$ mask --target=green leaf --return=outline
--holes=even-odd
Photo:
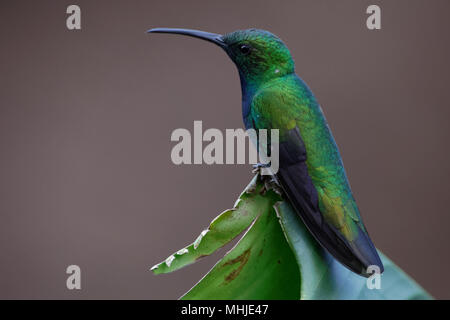
[[[235,204],[233,209],[226,210],[213,220],[208,228],[202,231],[195,241],[190,245],[169,256],[166,260],[150,268],[155,274],[168,273],[179,269],[194,262],[199,259],[211,254],[231,241],[245,230],[256,218],[259,212],[266,210],[273,204],[272,199],[263,196],[259,193],[262,187],[257,181],[257,176],[255,176],[239,197]]]
[[[201,281],[181,299],[299,299],[300,287],[300,274],[294,256],[283,234],[275,212],[272,207],[273,201],[277,201],[278,196],[272,190],[265,195],[272,200],[260,213],[250,228],[231,251],[225,255]]]
[[[156,274],[170,272],[194,262],[201,257],[213,253],[247,229],[239,242],[188,292],[181,299],[430,299],[431,296],[387,258],[381,254],[385,269],[381,277],[381,288],[370,290],[367,285],[367,279],[355,274],[343,266],[318,245],[288,202],[284,201],[277,193],[265,186],[260,177],[256,176],[240,196],[233,209],[224,212],[216,218],[194,243],[172,255],[165,261],[151,268]]]

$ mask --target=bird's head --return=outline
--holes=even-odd
[[[223,40],[226,45],[225,50],[236,65],[241,75],[248,79],[270,79],[286,75],[294,72],[294,62],[287,47],[278,37],[267,31],[258,29],[250,29],[232,32],[223,36]]]
[[[262,82],[289,74],[294,72],[294,62],[290,53],[286,46],[278,37],[267,31],[258,29],[239,30],[223,35],[194,30],[184,29],[160,28],[157,28],[147,31],[153,33],[172,33],[190,36],[202,39],[213,43],[225,50],[228,55],[236,65],[242,78],[247,81],[255,81]]]

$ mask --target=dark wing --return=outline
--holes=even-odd
[[[377,252],[368,235],[359,225],[355,223],[357,230],[357,235],[354,239],[350,241],[343,236],[334,226],[326,221],[319,208],[317,191],[308,172],[306,160],[307,158],[306,149],[298,128],[296,126],[294,129],[288,130],[284,138],[279,147],[280,165],[276,178],[296,211],[300,216],[307,227],[319,243],[339,261],[354,272],[364,276],[369,276],[366,271],[370,265],[378,265],[383,272],[383,266]]]

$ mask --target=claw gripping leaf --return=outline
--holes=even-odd
[[[318,245],[289,204],[272,190],[266,190],[263,182],[259,176],[255,176],[236,202],[234,208],[225,211],[212,221],[209,227],[203,231],[193,243],[170,256],[166,260],[151,268],[155,274],[172,272],[194,262],[198,259],[211,254],[231,241],[245,231],[240,240],[182,299],[428,299],[432,297],[387,258],[381,254],[385,270],[381,277],[381,289],[369,289],[367,285],[368,280],[353,273],[341,265]]]

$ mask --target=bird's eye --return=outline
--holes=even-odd
[[[250,53],[251,49],[251,47],[250,46],[246,44],[243,44],[239,46],[239,49],[242,54],[247,55]]]

